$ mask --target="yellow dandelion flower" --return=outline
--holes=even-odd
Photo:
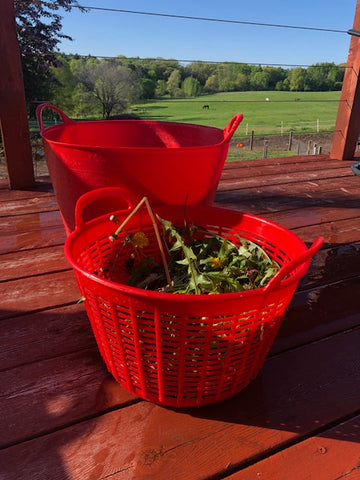
[[[197,232],[198,228],[194,223],[191,223],[189,227],[190,234],[192,235]]]
[[[211,258],[211,262],[210,264],[212,268],[217,269],[221,269],[223,265],[221,259],[217,257],[212,257],[211,255],[210,260]]]
[[[131,236],[131,244],[136,248],[143,248],[149,245],[149,241],[145,233],[140,231],[141,232],[137,232]]]

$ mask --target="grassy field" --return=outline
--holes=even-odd
[[[140,103],[132,106],[133,110],[140,118],[156,120],[184,122],[193,123],[224,128],[236,113],[244,114],[244,119],[237,131],[237,135],[241,136],[254,130],[255,135],[284,133],[292,131],[296,133],[313,133],[319,131],[333,131],[341,92],[298,92],[254,91],[252,92],[227,92],[186,99],[161,99]],[[30,131],[38,131],[36,120],[30,120]],[[203,105],[209,105],[209,109],[203,109]],[[46,126],[54,123],[44,121]]]
[[[272,134],[291,131],[296,132],[316,132],[318,127],[320,131],[333,131],[341,92],[262,92],[232,92],[209,95],[188,99],[163,99],[146,102],[134,106],[136,114],[145,119],[188,122],[223,128],[237,112],[244,114],[244,120],[236,132],[241,135],[254,129],[255,133]],[[208,110],[202,108],[204,104],[210,105]]]

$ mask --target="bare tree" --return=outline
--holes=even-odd
[[[78,79],[95,98],[101,104],[102,108],[103,118],[109,118],[112,112],[115,111],[118,113],[125,110],[127,106],[138,98],[140,93],[139,84],[132,71],[126,67],[117,65],[115,63],[104,60],[100,61],[94,59],[94,63],[87,62],[80,70],[78,74]]]

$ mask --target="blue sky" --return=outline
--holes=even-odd
[[[166,18],[125,13],[94,11],[82,13],[76,8],[70,13],[63,13],[63,32],[74,38],[73,43],[65,40],[58,46],[61,52],[87,55],[102,56],[153,57],[172,58],[181,60],[232,61],[265,64],[302,64],[306,65],[322,62],[346,63],[350,37],[347,33],[335,33],[201,21]],[[159,0],[78,0],[81,5],[139,11],[264,23],[280,24],[342,30],[346,31],[353,26],[356,0],[303,0],[299,1],[285,0],[222,0],[182,0],[178,2]]]

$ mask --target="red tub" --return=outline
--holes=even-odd
[[[74,230],[74,213],[76,202],[80,196],[89,191],[100,187],[115,186],[124,187],[139,199],[146,195],[152,204],[183,205],[210,205],[213,201],[232,136],[243,118],[241,114],[235,115],[224,129],[184,123],[135,120],[73,121],[58,108],[49,104],[42,104],[37,109],[37,117],[49,171],[67,234]],[[61,124],[43,128],[42,113],[45,108],[50,108],[58,112],[62,120]]]

